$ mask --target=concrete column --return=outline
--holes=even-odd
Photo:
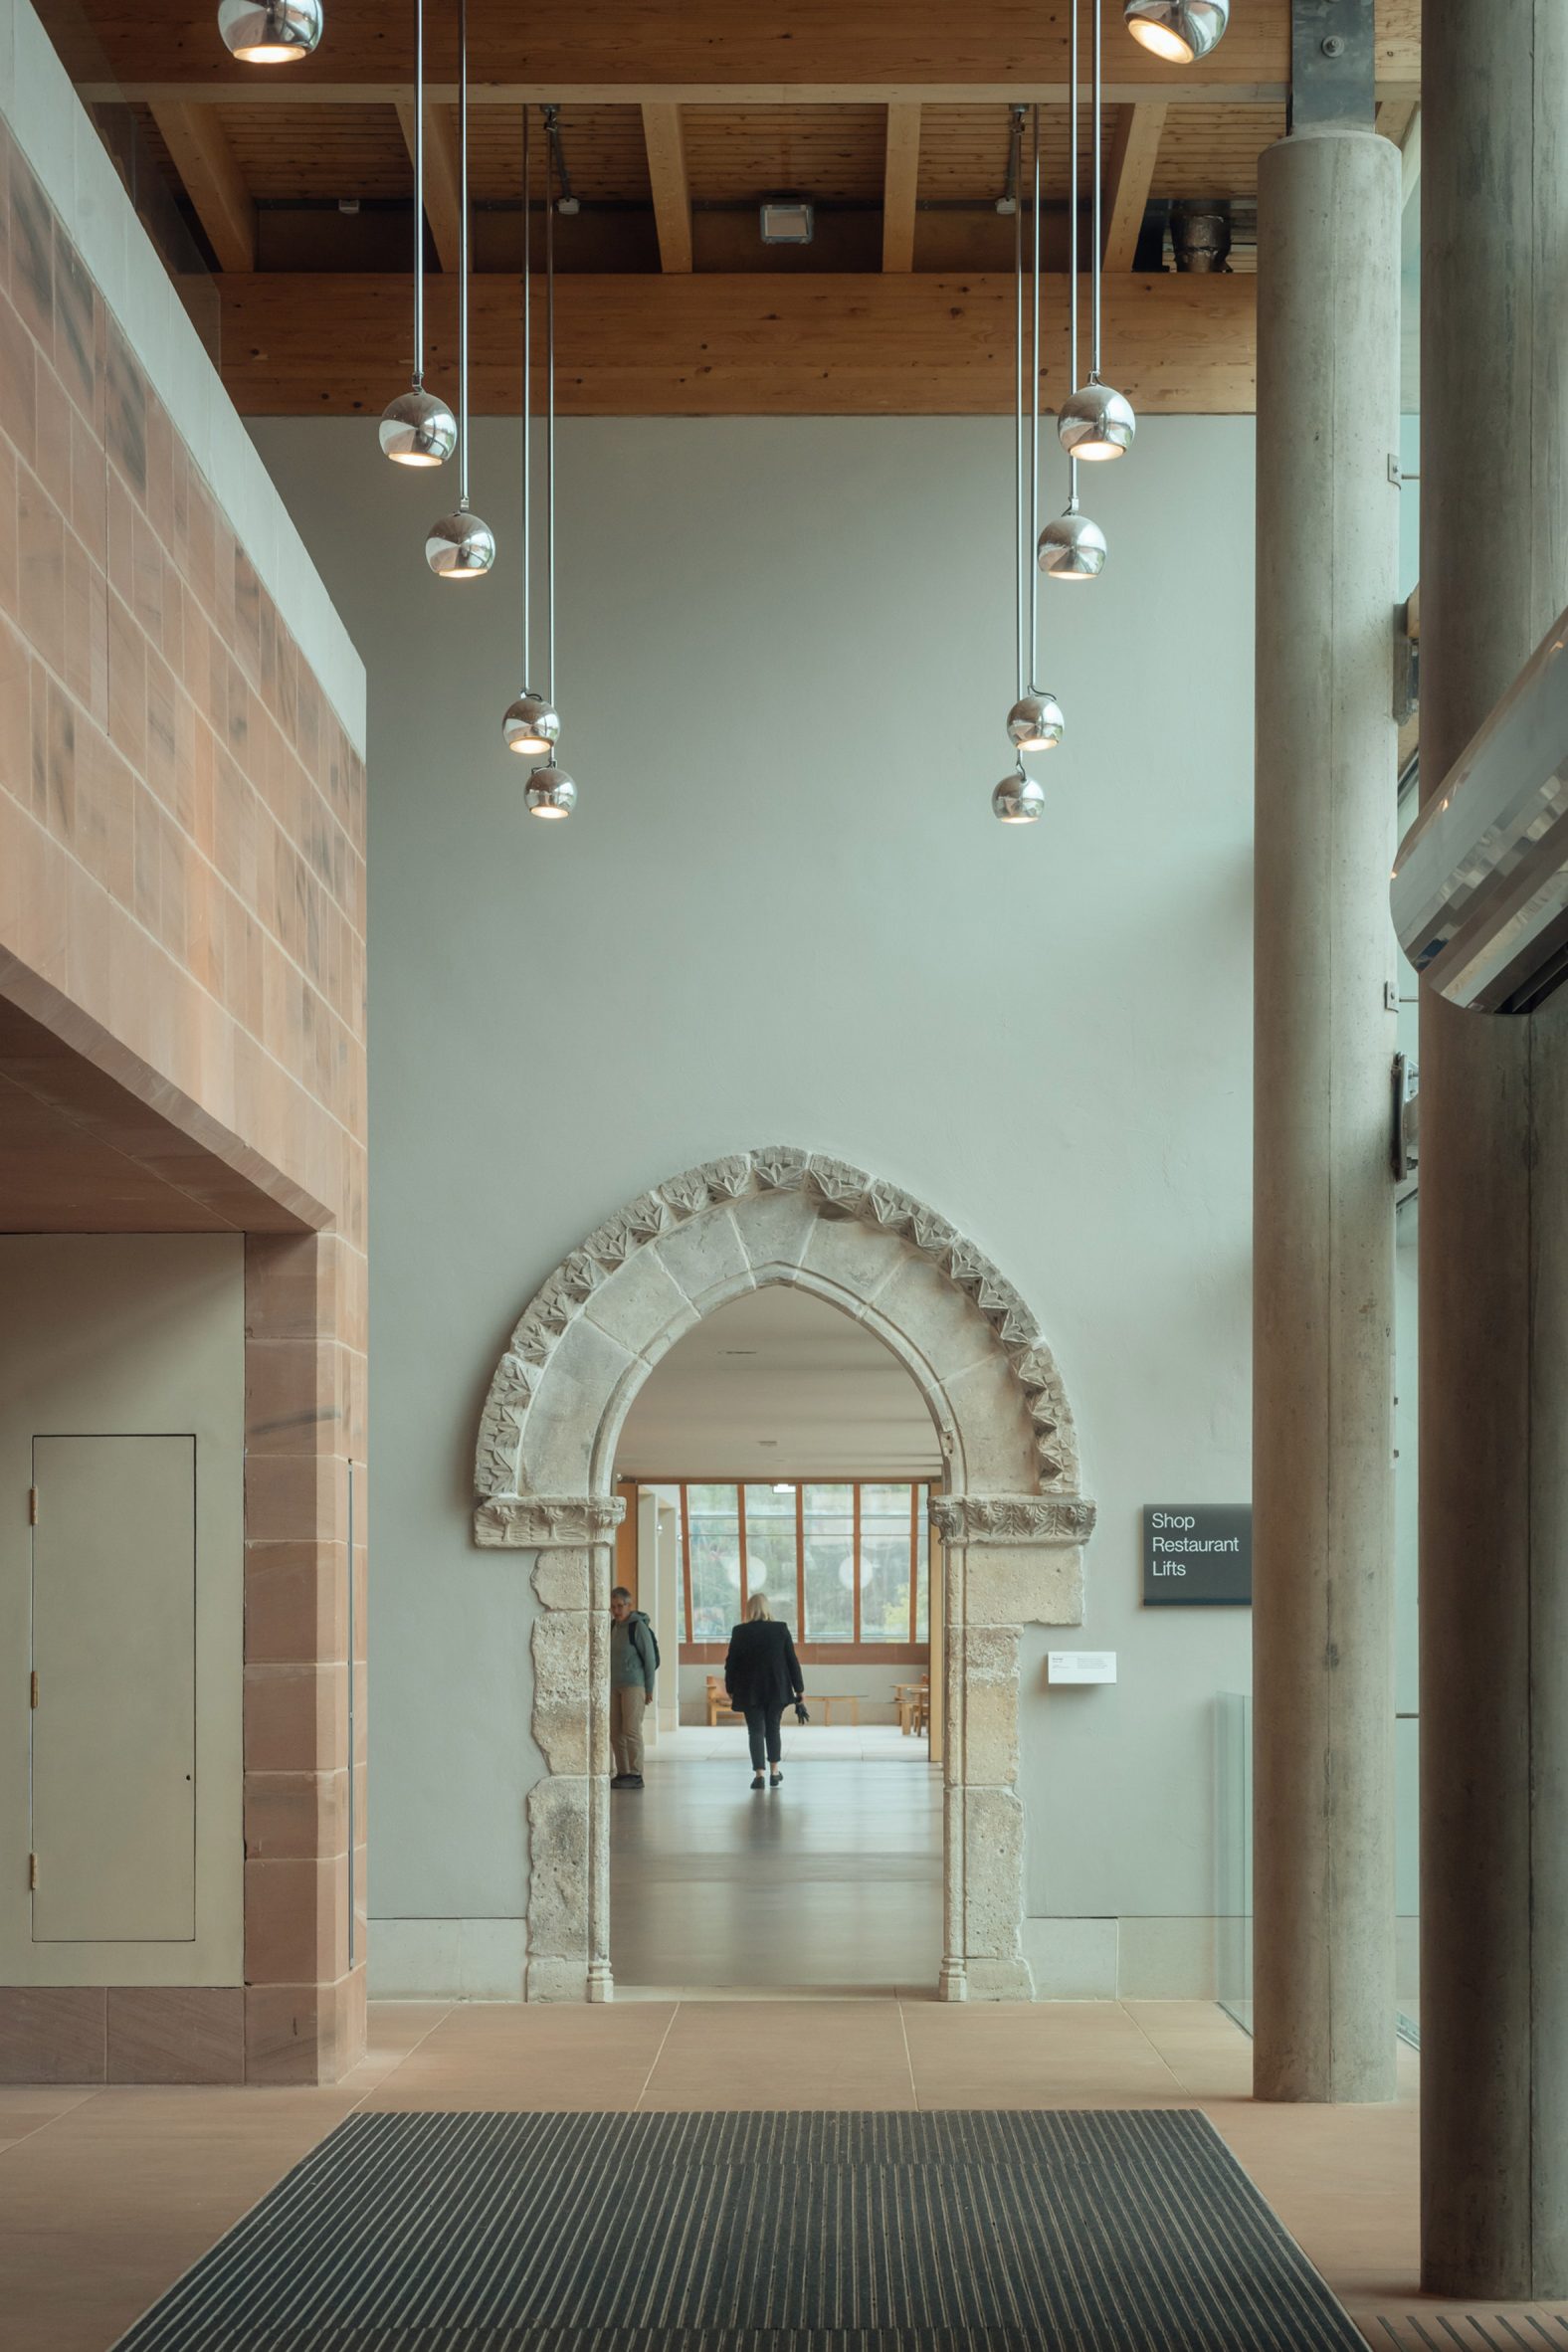
[[[1357,2101],[1392,2097],[1395,2071],[1392,1453],[1393,1194],[1390,1163],[1394,943],[1387,902],[1395,819],[1396,732],[1391,714],[1391,630],[1397,578],[1398,491],[1388,468],[1398,444],[1399,153],[1368,129],[1297,131],[1265,152],[1260,175],[1257,634],[1255,1137],[1255,2092],[1265,2099]]]
[[[1424,2284],[1449,2296],[1554,2298],[1568,2294],[1568,1007],[1562,997],[1528,1020],[1467,1014],[1423,992],[1421,1047],[1422,2118]],[[1430,795],[1568,600],[1568,11],[1559,0],[1493,0],[1486,8],[1428,7],[1423,26],[1422,784]]]

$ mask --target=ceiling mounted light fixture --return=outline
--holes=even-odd
[[[1189,65],[1215,50],[1227,30],[1231,0],[1124,0],[1124,19],[1127,31],[1150,53],[1166,63]]]
[[[1033,109],[1031,199],[1031,330],[1026,351],[1022,188],[1023,107],[1014,108],[1009,181],[1020,197],[1014,218],[1015,308],[1015,500],[1013,549],[1016,629],[1017,694],[1007,718],[1007,735],[1020,759],[1016,776],[1004,779],[992,795],[992,812],[1004,823],[1030,822],[1040,815],[1045,795],[1024,773],[1022,754],[1054,749],[1062,740],[1066,723],[1056,697],[1035,683],[1039,649],[1038,568],[1033,556],[1039,528],[1041,317],[1041,148],[1039,106]],[[1024,386],[1026,370],[1032,383],[1027,405]]]
[[[489,526],[470,509],[470,339],[471,212],[469,166],[469,94],[467,0],[458,0],[459,68],[459,409],[458,413],[459,498],[456,511],[438,520],[427,535],[425,552],[428,566],[439,579],[462,580],[487,576],[494,562],[495,544]]]
[[[222,0],[217,13],[220,34],[231,55],[243,62],[265,65],[294,62],[310,54],[317,48],[325,25],[321,0]]]
[[[1099,0],[1091,0],[1092,98],[1090,370],[1087,381],[1079,386],[1074,367],[1075,388],[1058,412],[1059,439],[1073,457],[1093,462],[1117,459],[1133,445],[1137,418],[1125,396],[1101,381],[1102,299],[1102,171],[1101,156],[1103,101],[1102,47],[1102,14]],[[1072,77],[1074,228],[1077,220],[1078,50],[1078,0],[1073,0],[1072,41]],[[1073,265],[1076,321],[1077,247],[1075,242]]]
[[[425,341],[424,308],[424,188],[425,98],[424,0],[415,0],[414,192],[414,275],[413,365],[410,390],[394,399],[383,413],[378,429],[381,451],[393,462],[412,469],[439,466],[452,454],[458,439],[458,425],[447,403],[425,389],[423,375]]]
[[[532,404],[532,230],[531,107],[525,102],[522,111],[521,159],[524,237],[521,282],[521,672],[525,683],[531,675],[533,533],[531,414]],[[525,685],[504,713],[502,728],[505,747],[519,756],[543,757],[550,753],[561,731],[552,691],[544,692]]]
[[[779,198],[766,201],[760,206],[759,221],[761,243],[767,245],[810,245],[814,237],[814,207],[809,201],[791,198]]]

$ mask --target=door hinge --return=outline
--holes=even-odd
[[[30,1854],[28,1859],[29,1866],[29,1888],[36,1890],[38,1883],[38,1859],[36,1854]]]
[[[37,1709],[39,1702],[39,1673],[35,1670],[30,1673],[30,1709]]]
[[[33,1485],[29,1487],[28,1502],[29,1524],[34,1525],[38,1524],[39,1516],[39,1495],[37,1486]]]

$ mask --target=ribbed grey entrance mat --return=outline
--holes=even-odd
[[[1365,2352],[1364,2342],[1199,2112],[1168,2111],[832,2114],[374,2114],[345,2121],[122,2339],[122,2352]]]

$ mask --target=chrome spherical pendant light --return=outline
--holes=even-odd
[[[1038,821],[1044,810],[1046,796],[1043,785],[1026,774],[1021,762],[1017,769],[1000,780],[992,795],[992,813],[1001,823],[1013,825],[1027,825]]]
[[[517,696],[508,707],[503,717],[503,739],[507,748],[520,756],[538,756],[548,753],[558,741],[561,730],[560,717],[547,696],[527,689]]]
[[[294,62],[312,53],[318,45],[325,25],[321,0],[220,0],[218,23],[221,36],[230,53],[243,62],[266,65]]]
[[[1072,504],[1062,515],[1046,525],[1038,540],[1038,562],[1040,570],[1055,580],[1078,581],[1098,577],[1108,553],[1105,535],[1097,524]]]
[[[552,763],[537,767],[530,776],[525,791],[525,802],[530,814],[543,819],[565,819],[576,806],[577,788],[569,774]]]
[[[1136,434],[1136,417],[1125,396],[1091,376],[1089,382],[1070,395],[1061,406],[1058,421],[1059,437],[1071,456],[1095,462],[1117,458],[1131,448]]]
[[[469,161],[469,97],[467,0],[458,0],[459,63],[459,404],[456,439],[459,462],[459,492],[457,509],[432,525],[425,543],[426,562],[435,576],[445,580],[475,579],[489,574],[495,557],[495,542],[490,527],[470,509],[470,338],[471,215]]]
[[[390,461],[408,468],[430,468],[446,462],[458,444],[458,424],[446,402],[425,389],[423,375],[425,339],[424,280],[425,204],[425,85],[424,0],[415,0],[415,84],[413,109],[413,147],[414,181],[413,358],[410,389],[389,403],[379,422],[380,449]]]
[[[1016,700],[1008,716],[1007,728],[1009,739],[1020,752],[1053,750],[1061,742],[1065,729],[1064,715],[1054,695],[1033,690]]]
[[[444,401],[418,384],[388,404],[378,427],[381,451],[393,462],[413,469],[439,466],[452,455],[458,440],[458,422]]]
[[[1103,113],[1102,15],[1100,0],[1091,0],[1091,177],[1090,351],[1087,381],[1079,381],[1078,362],[1078,183],[1079,81],[1078,0],[1073,0],[1070,67],[1071,98],[1070,268],[1073,310],[1070,366],[1074,388],[1059,410],[1058,437],[1073,460],[1105,461],[1117,459],[1133,446],[1137,418],[1125,397],[1103,382],[1101,372],[1103,245],[1102,226],[1102,125]]]
[[[488,525],[464,506],[431,525],[425,544],[426,561],[432,573],[440,579],[465,580],[486,576],[491,568],[495,554],[494,538]]]
[[[1124,18],[1127,30],[1149,53],[1165,62],[1182,65],[1190,64],[1211,53],[1227,31],[1231,0],[1124,0]]]

